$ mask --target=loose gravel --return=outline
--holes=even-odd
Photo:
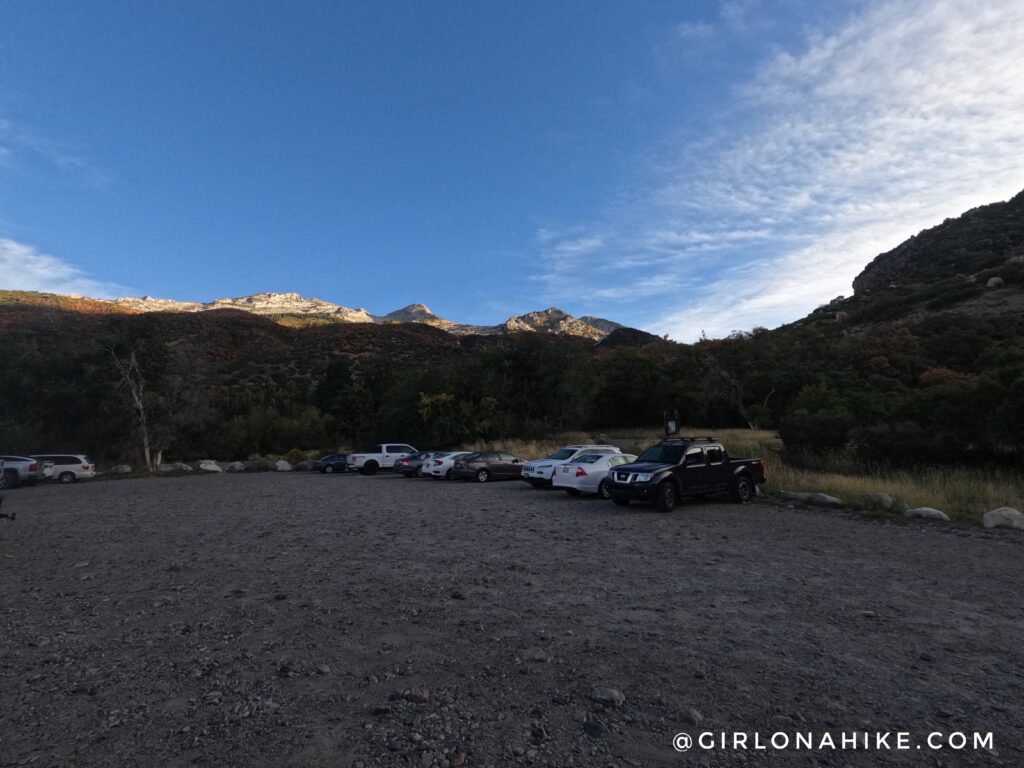
[[[0,519],[0,765],[93,766],[669,766],[1024,765],[1024,567],[1024,536],[920,521],[890,520],[775,504],[687,503],[671,515],[530,488],[519,481],[478,485],[376,476],[267,473],[132,479],[27,488],[8,493],[5,507],[17,520]],[[920,743],[929,732],[993,732],[993,751],[787,751],[672,749],[676,733],[902,731]]]

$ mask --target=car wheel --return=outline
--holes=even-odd
[[[673,483],[669,481],[664,481],[658,486],[657,501],[657,508],[661,511],[666,513],[670,512],[675,508],[676,502],[676,489]]]
[[[446,471],[445,475],[445,479],[450,481],[455,479],[454,469],[451,468]]]
[[[75,482],[77,480],[77,476],[72,472],[61,472],[58,477],[59,482],[66,484]]]
[[[476,479],[482,483],[487,482],[490,478],[489,472],[485,469],[481,469],[477,474]]]
[[[602,499],[606,500],[611,498],[610,488],[607,479],[603,479],[599,484],[597,491],[598,496]]]
[[[375,461],[367,461],[361,469],[361,473],[365,475],[375,475],[379,468],[379,464]]]
[[[5,490],[15,488],[18,483],[18,479],[14,470],[4,470],[0,476],[0,490]]]
[[[322,469],[323,473],[329,474],[334,472],[335,470],[333,466],[334,465],[327,465]]]
[[[745,503],[749,502],[754,493],[753,484],[749,477],[741,475],[736,480],[733,486],[731,495],[734,501],[738,503]]]
[[[618,506],[623,507],[630,505],[630,500],[625,498],[613,498],[613,503]]]

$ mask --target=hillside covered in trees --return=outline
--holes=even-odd
[[[855,283],[854,296],[835,300],[798,322],[773,330],[758,329],[691,345],[671,343],[632,329],[617,329],[601,341],[531,332],[494,336],[453,336],[426,324],[285,324],[231,309],[187,314],[104,311],[86,300],[7,291],[0,294],[0,448],[8,453],[84,450],[100,460],[137,459],[142,415],[152,448],[167,459],[234,458],[299,449],[332,449],[378,439],[396,439],[441,448],[480,439],[657,425],[665,410],[678,410],[683,423],[709,428],[750,425],[779,428],[788,447],[821,449],[852,443],[870,459],[960,462],[983,456],[1018,462],[1024,451],[1024,192],[1008,202],[985,206],[928,230],[872,262]]]

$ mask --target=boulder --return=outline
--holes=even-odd
[[[110,474],[128,474],[132,472],[132,468],[128,465],[124,464],[116,465],[110,469]]]
[[[261,458],[245,462],[246,468],[259,471],[271,471],[275,470],[275,463],[272,459],[266,458]]]
[[[157,465],[156,469],[158,473],[168,473],[172,472],[177,471],[177,465],[172,463],[162,463]]]
[[[203,460],[198,463],[198,469],[202,471],[213,472],[219,473],[224,471],[218,463],[212,460]]]
[[[906,504],[885,493],[877,492],[873,492],[865,495],[863,499],[869,507],[890,512],[903,511],[907,508]]]
[[[609,706],[620,707],[625,703],[625,695],[619,690],[612,688],[600,686],[593,686],[590,697],[592,700]]]
[[[1002,507],[987,512],[983,517],[982,523],[985,528],[996,528],[1000,527],[1013,528],[1024,530],[1024,514],[1017,510],[1011,507]]]
[[[307,471],[312,469],[312,460],[307,459],[296,462],[293,466],[293,470],[298,471]]]
[[[173,466],[179,471],[189,472],[193,471],[193,467],[186,463],[180,462],[176,462]]]
[[[986,283],[986,288],[1000,288],[1004,286],[1004,281],[1001,277],[995,276],[990,278]]]
[[[903,515],[909,518],[918,518],[939,520],[946,521],[950,519],[945,513],[936,509],[927,507],[920,507],[905,510]]]
[[[284,460],[278,460],[274,463],[273,467],[275,471],[292,471],[292,465],[288,462]]]
[[[229,472],[242,472],[246,471],[247,467],[243,462],[239,461],[235,461],[227,464],[224,469]]]
[[[782,496],[818,506],[837,507],[841,507],[845,506],[844,502],[839,498],[818,492],[795,492],[783,491]]]

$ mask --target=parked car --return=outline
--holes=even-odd
[[[436,479],[443,479],[452,480],[456,479],[454,468],[454,464],[456,460],[469,456],[471,452],[443,452],[434,455],[427,461],[423,464],[422,471],[424,475],[428,475]]]
[[[598,455],[621,454],[621,450],[617,446],[603,445],[570,445],[557,451],[543,459],[527,462],[522,469],[522,478],[536,487],[547,487],[552,485],[552,478],[557,467],[582,455]]]
[[[406,444],[387,443],[374,446],[370,451],[353,453],[348,456],[348,470],[356,470],[365,475],[372,475],[381,469],[392,469],[396,461],[416,453],[416,449]]]
[[[52,474],[52,464],[47,467],[45,463],[29,457],[9,456],[0,456],[3,463],[3,472],[0,476],[0,489],[10,489],[22,485],[33,484],[47,477],[46,470],[49,469]]]
[[[468,481],[473,480],[480,482],[486,482],[491,480],[514,479],[519,477],[525,460],[512,454],[498,451],[484,451],[467,455],[456,460],[453,467],[455,477]]]
[[[70,483],[85,479],[93,478],[96,474],[95,465],[87,456],[79,454],[50,454],[48,455],[34,455],[30,457],[44,463],[52,462],[53,466],[51,477],[62,483]]]
[[[757,485],[765,481],[765,465],[763,459],[749,458],[735,459],[730,457],[724,447],[712,437],[684,437],[665,440],[644,451],[635,462],[618,466],[609,473],[610,483],[608,487],[614,503],[624,506],[633,501],[655,503],[661,511],[668,512],[674,508],[679,499],[686,496],[697,497],[719,493],[730,493],[735,501],[741,503],[749,501],[757,492]]]
[[[327,455],[319,459],[315,459],[311,468],[325,474],[348,471],[348,454],[337,453]]]
[[[564,490],[571,495],[585,494],[596,494],[605,499],[611,498],[609,487],[610,482],[607,477],[609,471],[615,467],[635,461],[637,457],[631,454],[583,454],[557,467],[553,476],[553,487]]]
[[[424,462],[437,453],[436,451],[422,451],[401,459],[395,462],[394,467],[395,471],[399,472],[405,477],[422,476],[422,466]]]

